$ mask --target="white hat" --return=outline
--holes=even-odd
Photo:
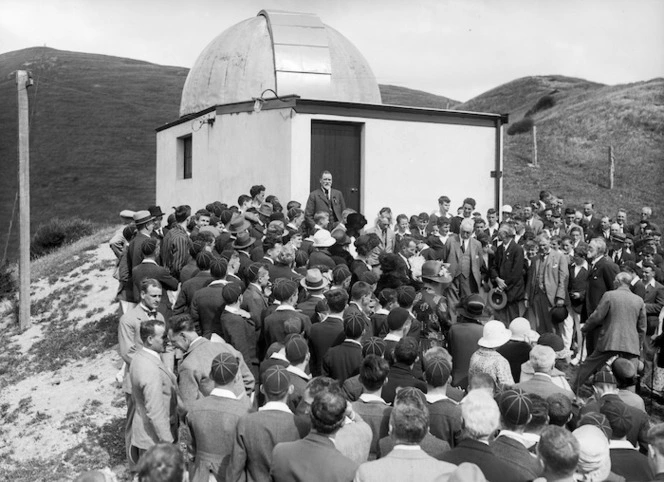
[[[501,321],[495,320],[490,320],[484,326],[483,331],[483,335],[477,342],[479,346],[487,348],[495,348],[503,345],[511,338],[511,331],[505,327]]]
[[[329,247],[335,244],[336,240],[329,231],[324,229],[319,229],[313,236],[313,247]]]
[[[503,205],[501,212],[508,213],[512,213],[512,208],[511,206],[506,204],[507,205]]]
[[[133,217],[135,213],[135,211],[129,210],[127,209],[120,212],[120,217],[133,220]]]
[[[522,317],[517,317],[510,323],[509,328],[512,334],[510,339],[516,341],[523,341],[531,343],[537,342],[539,338],[539,333],[531,329],[530,322],[526,319]]]

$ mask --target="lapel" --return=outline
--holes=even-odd
[[[328,199],[324,192],[322,188],[319,188],[319,197],[329,208],[331,205],[331,199],[333,195],[333,192],[330,188],[330,199]]]

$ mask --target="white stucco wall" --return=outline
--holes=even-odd
[[[214,113],[206,114],[194,120],[169,128],[157,133],[157,203],[165,212],[175,205],[189,204],[194,211],[215,200],[235,205],[240,194],[248,194],[251,186],[255,184],[266,185],[269,194],[276,194],[284,204],[288,201],[291,187],[290,170],[291,139],[290,126],[290,109],[262,111],[258,114],[250,113],[227,114],[217,116],[214,125],[203,124],[199,129],[199,119],[216,115]],[[193,146],[193,170],[191,179],[183,180],[177,170],[177,137],[192,134]]]
[[[473,197],[477,202],[477,209],[484,214],[488,208],[495,207],[495,179],[489,175],[496,167],[496,130],[492,127],[471,126],[322,115],[298,114],[293,117],[292,156],[293,195],[295,199],[306,199],[309,187],[312,120],[332,120],[364,123],[362,144],[363,162],[361,173],[362,185],[361,210],[370,221],[383,206],[390,206],[395,214],[401,213],[414,214],[424,211],[430,213],[437,208],[437,200],[440,195],[447,195],[452,201],[453,215],[465,197]]]

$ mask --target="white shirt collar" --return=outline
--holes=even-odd
[[[649,282],[644,284],[646,288],[647,287],[649,286],[653,288],[655,287],[655,280],[654,278],[649,281]]]
[[[396,342],[400,341],[402,337],[399,336],[391,333],[389,333],[383,338],[385,342],[386,341],[396,341]]]
[[[362,345],[362,343],[356,340],[351,339],[347,338],[343,341],[346,342],[348,342],[356,344],[361,347]]]
[[[359,399],[366,403],[375,402],[377,402],[382,403],[387,405],[387,401],[386,403],[383,398],[377,395],[370,394],[366,393],[362,393],[359,397]]]
[[[268,410],[279,411],[291,414],[293,413],[288,407],[285,403],[277,401],[268,401],[263,407],[259,407],[258,411],[264,411]]]
[[[585,268],[587,271],[588,269],[588,264],[586,260],[582,260],[582,262],[580,265],[576,265],[576,262],[574,267],[576,271],[578,269]]]
[[[210,282],[208,286],[217,285],[224,285],[228,284],[228,281],[224,279],[219,279],[221,280],[215,280],[211,282]]]
[[[296,311],[295,308],[289,305],[284,304],[280,304],[275,310],[276,311]]]
[[[636,448],[632,443],[627,440],[610,440],[609,443],[609,448],[612,449],[631,449],[636,450]]]
[[[310,380],[312,376],[308,374],[299,368],[292,365],[290,365],[285,369],[288,371],[306,380]]]
[[[151,259],[143,259],[142,264],[144,263],[146,264],[150,263],[153,264],[158,265],[155,260]]]
[[[445,400],[450,398],[443,394],[428,394],[428,393],[424,395],[427,401],[427,402],[432,404],[442,400]]]
[[[228,306],[225,306],[225,310],[231,313],[239,315],[240,315],[241,309],[236,307],[226,305]]]
[[[375,311],[374,314],[378,314],[385,315],[389,314],[389,311],[381,307],[381,308]]]
[[[602,256],[599,256],[593,259],[592,264],[593,268],[597,263],[598,261],[604,257],[604,255],[600,255]]]
[[[236,395],[231,391],[226,389],[218,388],[214,388],[210,393],[210,395],[220,397],[232,399],[237,399]]]
[[[637,277],[639,276],[635,274],[631,282],[630,281],[630,285],[634,286],[640,279],[640,277]]]
[[[155,351],[151,349],[144,346],[143,348],[146,352],[155,357],[159,360],[161,361],[161,358],[159,354]]]
[[[531,443],[531,441],[522,434],[508,430],[501,430],[499,435],[503,435],[519,442],[526,447],[530,447]]]
[[[410,451],[414,451],[421,450],[421,448],[419,444],[414,445],[398,444],[394,446],[393,450],[397,449]]]
[[[270,359],[275,359],[282,360],[288,362],[288,360],[284,355],[277,351],[278,352],[274,352],[270,357]]]

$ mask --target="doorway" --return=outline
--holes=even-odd
[[[362,153],[361,138],[363,124],[313,120],[312,124],[311,137],[311,168],[310,187],[312,191],[320,187],[320,174],[326,170],[331,172],[333,176],[333,188],[339,190],[343,194],[346,206],[360,212],[361,161]]]

